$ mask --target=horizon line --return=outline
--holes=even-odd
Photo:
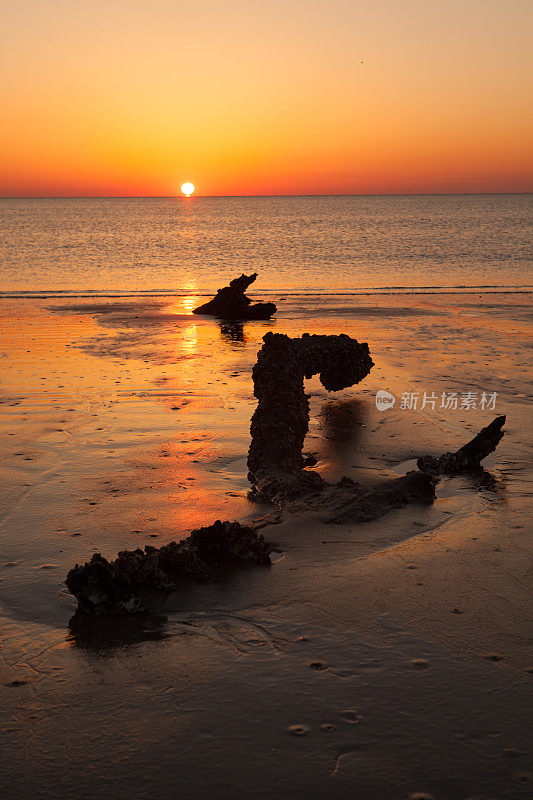
[[[10,195],[0,196],[0,200],[47,199],[178,199],[189,200],[194,199],[241,198],[272,198],[295,197],[382,197],[437,196],[472,196],[495,195],[528,195],[533,193],[533,189],[524,191],[482,191],[460,192],[390,192],[356,193],[318,193],[282,194],[232,194],[206,195],[196,194],[188,196],[179,194],[163,195]]]

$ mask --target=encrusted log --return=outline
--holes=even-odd
[[[373,521],[396,509],[412,504],[432,504],[435,498],[435,486],[438,479],[426,472],[412,471],[403,476],[387,481],[371,489],[361,486],[345,476],[334,486],[327,487],[319,498],[314,501],[317,518],[326,523],[359,523]]]
[[[318,373],[322,384],[329,392],[355,385],[368,375],[373,365],[367,344],[358,342],[344,334],[328,336],[304,334],[301,338],[292,339],[283,334],[269,333],[263,337],[264,344],[253,369],[254,393],[259,402],[251,421],[251,441],[248,457],[249,478],[255,494],[268,501],[286,501],[294,495],[323,488],[326,484],[317,472],[303,471],[304,461],[302,450],[309,423],[309,402],[303,386],[304,378],[309,378]]]
[[[249,285],[257,279],[257,272],[249,276],[244,275],[232,280],[228,286],[218,290],[216,295],[213,299],[194,310],[193,314],[203,314],[215,316],[221,319],[238,320],[251,319],[249,320],[268,319],[277,311],[275,303],[252,303],[245,293]]]
[[[443,474],[450,475],[475,471],[481,468],[480,462],[487,456],[494,451],[504,434],[502,429],[507,417],[503,415],[494,419],[489,425],[484,428],[469,442],[454,453],[448,452],[437,458],[427,455],[419,458],[416,463],[420,470],[437,475]]]
[[[78,599],[78,611],[96,615],[109,615],[142,613],[148,610],[151,593],[169,593],[181,583],[188,581],[204,581],[214,576],[222,568],[247,562],[261,564],[270,564],[270,553],[272,548],[263,536],[248,526],[242,526],[238,523],[217,521],[213,525],[192,531],[188,538],[178,543],[172,542],[160,548],[145,546],[144,550],[121,551],[115,560],[110,562],[99,554],[92,555],[91,561],[81,566],[76,565],[67,575],[66,583],[68,590]]]
[[[302,449],[309,422],[309,404],[302,381],[318,373],[322,384],[328,391],[343,389],[361,381],[373,367],[367,343],[359,343],[346,335],[330,336],[304,334],[300,339],[292,339],[285,335],[268,333],[253,370],[254,390],[258,405],[251,422],[252,439],[248,456],[249,477],[256,495],[283,507],[290,513],[312,512],[320,521],[338,523],[363,522],[377,519],[392,510],[414,503],[432,503],[439,474],[452,474],[478,470],[483,459],[496,448],[503,435],[504,416],[498,417],[460,450],[438,457],[427,456],[417,459],[419,470],[368,489],[345,477],[336,485],[328,485],[317,472],[306,469]],[[70,570],[66,579],[67,589],[78,599],[78,612],[94,615],[114,615],[142,613],[148,610],[154,594],[163,596],[187,581],[204,581],[214,577],[229,566],[245,563],[270,564],[271,545],[253,528],[234,522],[216,522],[212,525],[193,531],[187,539],[157,548],[149,546],[132,551],[123,551],[111,562],[96,553],[88,563]],[[242,275],[242,285],[251,280]]]

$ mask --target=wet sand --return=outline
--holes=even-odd
[[[528,535],[531,474],[527,449],[531,366],[527,348],[531,330],[527,294],[284,297],[275,320],[237,325],[191,316],[199,297],[1,301],[0,509],[1,725],[2,772],[7,797],[96,797],[108,791],[121,798],[166,796],[190,792],[197,797],[407,798],[418,793],[440,798],[523,798],[531,796],[528,699],[533,658],[527,588],[531,573],[531,540]],[[304,512],[263,529],[278,550],[271,569],[252,569],[171,595],[165,606],[166,619],[70,623],[76,604],[62,583],[69,568],[97,551],[112,558],[119,549],[166,543],[216,519],[258,520],[271,510],[247,499],[246,458],[254,399],[250,372],[265,331],[293,334],[344,332],[368,343],[376,367],[358,387],[329,395],[315,379],[308,382],[312,421],[304,450],[318,456],[318,469],[328,481],[347,475],[369,486],[409,470],[418,455],[457,449],[497,414],[507,414],[506,436],[485,464],[493,480],[483,482],[465,477],[441,480],[434,506],[404,508],[366,525],[325,525]],[[401,392],[498,392],[495,410],[400,409]],[[378,412],[373,398],[380,387],[399,397],[395,408]]]

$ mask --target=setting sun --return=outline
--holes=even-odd
[[[189,182],[186,182],[181,185],[181,191],[184,195],[188,197],[193,193],[195,188],[193,184]]]

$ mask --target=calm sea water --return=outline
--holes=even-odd
[[[256,294],[299,292],[416,291],[438,291],[444,288],[478,287],[484,290],[530,288],[533,283],[531,251],[531,195],[378,196],[206,198],[46,199],[0,200],[0,290],[3,294],[30,293],[116,294],[184,292],[208,293],[242,272],[259,272]]]

